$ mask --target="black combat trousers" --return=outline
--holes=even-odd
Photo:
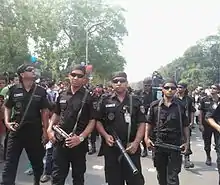
[[[190,144],[192,133],[192,129],[189,129],[189,135],[190,133],[189,142],[188,149],[185,154],[185,156],[189,156],[192,155],[193,151],[192,153],[191,146],[191,144]]]
[[[90,141],[92,146],[95,146],[96,139],[97,135],[97,131],[98,130],[94,129],[91,134],[90,137]]]
[[[65,180],[69,172],[70,165],[71,163],[72,171],[72,180],[74,185],[84,185],[84,175],[86,171],[86,154],[88,151],[88,142],[84,142],[79,145],[71,149],[69,148],[63,147],[65,146],[61,143],[56,143],[54,146],[53,153],[53,157],[52,178],[52,185],[63,185],[65,184]]]
[[[157,171],[157,177],[159,184],[160,185],[179,185],[179,179],[178,175],[181,171],[182,159],[180,152],[174,151],[173,150],[157,149],[153,154],[153,161]]]
[[[214,136],[215,144],[215,148],[217,156],[217,161],[216,161],[219,174],[219,185],[220,185],[220,136],[219,132],[215,131],[214,132]]]
[[[204,145],[204,149],[206,152],[206,153],[210,155],[211,149],[212,135],[214,135],[214,129],[206,123],[204,123],[204,130],[203,135]]]
[[[34,182],[36,185],[39,184],[40,178],[43,172],[43,159],[45,152],[42,142],[42,127],[41,123],[33,124],[28,124],[28,123],[20,130],[16,132],[10,131],[8,135],[7,149],[6,156],[6,162],[5,162],[2,174],[2,180],[1,185],[14,185],[15,183],[16,176],[19,159],[23,149],[25,149],[28,157],[33,169],[34,175]]]
[[[140,158],[141,149],[139,148],[135,155],[130,155],[131,159],[137,168],[139,172],[137,175],[134,175],[131,170],[124,158],[122,157],[120,161],[119,160],[121,154],[118,148],[114,147],[109,147],[105,145],[104,148],[105,167],[105,171],[106,181],[109,185],[124,185],[126,181],[126,185],[144,185],[145,182],[142,173]]]

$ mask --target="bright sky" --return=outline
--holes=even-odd
[[[200,39],[205,37],[211,34],[215,34],[220,24],[220,0],[114,0],[125,8],[127,12],[125,15],[127,23],[126,24],[129,34],[129,36],[125,38],[123,47],[122,48],[122,55],[126,58],[127,64],[125,71],[127,72],[130,82],[142,81],[144,77],[151,75],[154,70],[169,63],[174,59],[182,55],[187,48],[196,43]]]

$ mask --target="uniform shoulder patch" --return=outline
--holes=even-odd
[[[91,104],[93,104],[93,109],[97,110],[98,107],[98,103],[99,102],[95,101]]]
[[[142,104],[140,107],[140,109],[141,113],[145,114],[146,112],[145,113],[145,108]]]

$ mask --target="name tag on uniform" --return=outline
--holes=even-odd
[[[17,93],[19,94],[14,94],[14,97],[22,97],[23,95],[23,93]]]
[[[60,100],[60,103],[66,103],[68,101],[64,100]]]
[[[113,104],[106,104],[105,106],[106,108],[115,107],[117,105]]]
[[[210,102],[205,102],[205,104],[210,104]]]

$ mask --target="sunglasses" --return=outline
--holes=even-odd
[[[31,67],[27,68],[26,67],[25,72],[31,72],[35,69]]]
[[[116,84],[119,82],[122,83],[124,83],[128,80],[124,79],[113,79],[112,82]]]
[[[179,89],[183,89],[185,87],[181,86],[178,86]]]
[[[73,77],[82,78],[84,77],[84,74],[71,73],[70,75]]]
[[[162,88],[166,89],[164,90],[170,90],[168,89],[175,90],[176,90],[176,87],[172,86],[166,86]]]
[[[217,90],[217,87],[213,86],[212,85],[211,89],[216,90]]]

